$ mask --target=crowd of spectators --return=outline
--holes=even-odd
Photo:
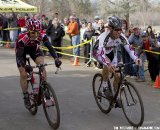
[[[61,47],[63,43],[63,36],[68,35],[70,39],[70,45],[75,46],[81,43],[92,39],[92,43],[84,44],[82,49],[78,47],[73,48],[73,56],[74,54],[73,61],[75,57],[80,55],[80,50],[83,50],[84,58],[85,56],[84,62],[88,67],[92,66],[90,58],[91,56],[91,48],[98,36],[105,31],[109,31],[109,28],[107,28],[107,22],[102,19],[98,16],[95,16],[91,22],[85,19],[80,20],[75,13],[72,14],[68,17],[66,17],[61,21],[58,13],[53,13],[51,20],[45,15],[40,16],[36,14],[37,15],[30,16],[26,13],[27,14],[3,13],[5,14],[0,14],[0,41],[7,41],[11,42],[10,47],[14,47],[16,39],[19,33],[24,32],[26,28],[25,29],[25,24],[26,20],[32,17],[40,19],[42,24],[42,30],[45,31],[49,39],[53,46],[57,47]],[[144,82],[145,80],[144,67],[145,61],[148,61],[148,68],[152,81],[155,81],[156,77],[159,73],[160,68],[159,64],[160,60],[159,55],[152,53],[143,51],[143,49],[148,50],[159,51],[160,39],[160,35],[156,36],[153,31],[151,26],[149,26],[144,30],[137,26],[127,24],[127,21],[122,19],[123,26],[122,31],[125,35],[132,47],[136,52],[138,56],[142,61],[142,66],[137,68],[137,66],[133,65],[129,65],[125,68],[125,72],[126,76],[131,78],[135,78],[137,82]],[[132,61],[127,52],[120,46],[118,48],[118,61],[121,62],[127,63]],[[93,62],[95,66],[101,69],[103,66],[99,63]],[[61,52],[61,49],[57,48],[56,51]],[[59,58],[63,56],[58,53]],[[5,29],[9,27],[11,29]]]

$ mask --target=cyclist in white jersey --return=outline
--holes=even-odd
[[[138,60],[141,64],[141,60],[139,59],[138,58],[134,51],[135,50],[132,50],[129,43],[127,39],[122,33],[122,22],[118,17],[114,16],[110,16],[108,19],[108,25],[109,31],[106,31],[99,36],[93,48],[93,55],[95,59],[99,62],[103,64],[104,68],[103,66],[102,74],[103,76],[102,87],[106,89],[105,93],[108,97],[109,96],[111,95],[109,89],[107,89],[108,87],[107,81],[109,77],[109,73],[115,73],[115,68],[117,64],[117,48],[119,44],[122,44],[125,49],[133,60],[134,61],[138,64]],[[114,77],[113,86],[115,90],[118,86],[119,81],[120,79],[119,74],[114,74]],[[118,99],[117,101],[119,102]]]

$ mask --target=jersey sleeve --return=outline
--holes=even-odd
[[[138,58],[136,53],[135,52],[131,47],[126,37],[122,34],[121,34],[120,38],[122,43],[123,43],[125,49],[128,53],[130,56],[134,61]]]
[[[59,57],[57,55],[57,54],[55,50],[52,46],[48,39],[47,35],[45,34],[43,34],[42,40],[44,44],[47,48],[49,51],[51,55],[54,59]]]
[[[93,57],[99,62],[106,66],[109,66],[111,63],[110,59],[105,55],[106,53],[106,51],[104,47],[102,47],[100,48],[99,46],[99,49],[93,51]]]
[[[95,44],[96,44],[96,46],[93,50],[93,55],[96,60],[106,66],[110,65],[111,63],[110,59],[106,56],[106,50],[104,46],[104,42],[106,37],[108,34],[108,32],[105,32],[101,34],[98,38]]]

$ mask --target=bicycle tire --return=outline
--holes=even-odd
[[[50,84],[49,83],[45,83],[44,90],[43,88],[42,95],[43,93],[42,98],[43,109],[47,120],[49,124],[53,129],[57,129],[59,127],[60,123],[60,111],[57,98],[54,90]],[[51,120],[51,115],[53,114],[49,114],[47,110],[47,108],[51,107],[52,106],[56,109],[56,117],[55,121]],[[46,91],[49,96],[49,100],[52,101],[53,104],[50,106],[47,106],[45,101],[48,96],[46,95]],[[53,116],[55,116],[54,113]]]
[[[104,97],[103,97],[98,94],[103,93],[99,90],[101,90],[101,86],[102,82],[103,79],[102,74],[98,73],[96,73],[93,78],[92,84],[93,94],[96,102],[99,108],[103,113],[108,114],[110,112],[112,108],[110,104],[110,101]],[[107,105],[105,107],[101,106],[104,104],[102,102],[103,98],[105,102],[106,100]],[[96,86],[98,88],[98,92],[96,92]],[[96,85],[96,82],[98,82],[98,85]]]
[[[144,108],[142,99],[137,89],[136,88],[132,83],[125,81],[125,82],[121,84],[120,95],[120,97],[122,105],[122,109],[125,116],[128,121],[132,126],[137,127],[141,126],[143,124],[144,118]],[[136,118],[134,117],[133,116],[134,119],[131,119],[132,114],[133,113],[129,111],[127,114],[127,111],[126,111],[128,107],[128,111],[130,107],[131,110],[133,110],[134,106],[139,104],[140,105],[138,109],[140,110],[140,114],[138,111],[134,111],[136,112],[132,115],[135,116],[136,116]],[[137,117],[136,115],[139,114],[137,115],[141,117],[137,120],[139,121],[135,121],[135,120]],[[125,107],[125,102],[128,105],[126,106]],[[123,96],[124,93],[124,98]]]
[[[29,99],[31,107],[32,108],[28,109],[31,114],[32,115],[36,115],[36,114],[38,110],[38,106],[36,101],[35,96],[33,93],[33,88],[32,90],[33,86],[33,85],[31,81],[28,81],[28,85]],[[30,86],[29,87],[29,85],[30,85]]]

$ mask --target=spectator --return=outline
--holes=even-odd
[[[55,12],[53,17],[59,19],[59,15],[57,11],[56,14]]]
[[[46,26],[45,19],[47,17],[43,14],[41,17],[42,30],[44,30]]]
[[[95,23],[92,23],[96,25],[94,25],[95,35],[97,39],[99,35],[105,31],[104,22],[101,18],[100,20],[98,16],[95,16]],[[103,68],[103,64],[96,62],[94,62],[95,66],[99,69],[102,69]]]
[[[70,19],[66,17],[65,19],[64,17],[64,28],[66,34],[68,27],[68,26],[70,22]],[[70,39],[70,46],[72,46],[72,38],[70,34],[68,34],[68,35]]]
[[[3,23],[3,19],[0,15],[0,41],[2,41],[2,29]],[[3,46],[2,42],[0,42],[0,46]]]
[[[68,27],[70,20],[69,22],[69,18],[65,17],[64,20],[64,27],[65,33],[67,31],[67,27]]]
[[[76,15],[76,13],[73,13],[73,17],[74,17],[78,25],[79,32],[80,34],[81,24],[79,19]]]
[[[20,15],[22,14],[18,14],[17,17],[17,21],[18,25],[20,28],[18,34],[21,32],[25,31],[25,18]]]
[[[83,42],[84,42],[84,36],[83,38],[84,34],[85,30],[86,32],[87,26],[87,21],[82,21],[81,24],[82,28],[81,26],[80,33],[80,41]]]
[[[136,79],[137,82],[144,82],[145,80],[144,73],[144,69],[145,55],[140,49],[142,46],[142,39],[140,33],[140,29],[138,27],[134,27],[133,30],[134,33],[131,34],[128,40],[132,47],[134,49],[138,56],[142,61],[142,66],[139,66],[138,73],[137,70],[137,66],[134,66],[134,70],[133,73],[134,71],[133,75],[136,76],[137,76]]]
[[[6,42],[9,41],[10,41],[9,32],[9,30],[3,30],[7,28],[8,28],[8,17],[4,12],[3,16],[1,13],[0,16],[1,17],[3,22],[2,25],[2,41]]]
[[[154,34],[151,26],[148,26],[146,32],[147,32],[149,37],[154,41],[152,42],[156,42],[156,38]]]
[[[28,12],[27,14],[26,12],[24,17],[26,22],[29,18],[30,19],[29,15],[28,14]]]
[[[15,44],[18,34],[18,25],[17,21],[18,21],[17,17],[15,13],[11,13],[13,14],[10,14],[9,19],[9,28],[14,28],[9,30],[10,34],[10,36],[11,44],[10,44],[13,49],[15,45]]]
[[[46,33],[47,36],[50,43],[51,43],[51,39],[50,34],[47,33],[46,30],[48,27],[49,21],[48,17],[45,17],[43,21],[42,30],[42,31]],[[45,50],[43,50],[44,55],[49,55],[49,53]]]
[[[148,68],[150,75],[152,83],[155,81],[157,75],[159,75],[159,67],[158,69],[159,65],[159,55],[148,52],[146,52],[146,56],[148,61]],[[149,50],[154,50],[156,49],[155,44],[151,41],[147,32],[145,30],[144,33],[143,31],[141,35],[142,37],[142,42],[143,44],[142,49]]]
[[[158,33],[157,40],[157,47],[160,47],[160,33]]]
[[[129,55],[124,48],[120,45],[119,49],[118,50],[118,59],[119,63],[121,61],[123,61],[123,63],[128,63],[132,61],[132,60]],[[134,78],[134,76],[133,69],[134,71],[133,65],[128,65],[124,68],[124,72],[126,76],[127,77]],[[128,38],[129,37],[128,28],[128,24],[126,20],[122,20],[122,33]]]
[[[52,15],[52,19],[50,20],[49,21],[49,26],[52,25],[52,21],[55,17],[56,18],[60,21],[58,22],[61,23],[61,21],[59,17],[59,13],[58,12],[54,12]]]
[[[85,31],[83,36],[84,40],[91,40],[93,35],[94,35],[95,31],[92,26],[92,24],[93,23],[89,22],[88,21],[87,28]],[[91,63],[90,61],[89,63],[90,58],[89,60],[90,56],[90,52],[91,54],[90,50],[90,46],[91,48],[90,43],[86,43],[88,44],[84,44],[84,56],[89,59],[85,59],[85,65],[87,62],[87,67],[90,67]]]
[[[94,30],[98,30],[99,26],[98,22],[100,18],[98,17],[100,16],[95,16],[94,19],[94,23],[92,25],[94,29]]]
[[[61,25],[58,19],[59,18],[54,18],[52,21],[52,25],[48,26],[47,31],[46,29],[47,35],[48,33],[51,38],[51,42],[53,46],[57,47],[61,47],[62,45],[62,39],[65,34],[64,30]],[[55,49],[57,52],[61,52],[61,49],[56,49],[58,48]],[[62,57],[63,56],[59,53],[58,54],[57,53],[58,57]]]
[[[72,45],[75,46],[79,44],[80,42],[80,37],[79,33],[78,24],[74,16],[71,15],[70,18],[70,22],[68,26],[68,28],[66,32],[67,34],[71,36],[72,40]],[[80,54],[80,52],[79,47],[75,47],[74,49],[73,47],[73,53],[75,56],[79,56]]]

